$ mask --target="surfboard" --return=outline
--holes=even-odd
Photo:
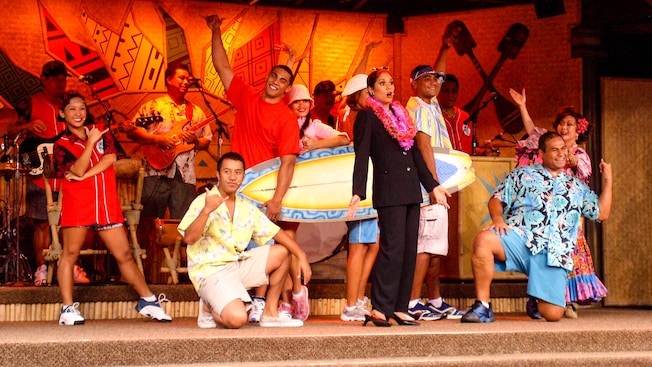
[[[284,198],[282,205],[281,219],[286,221],[303,222],[344,221],[351,197],[353,170],[355,155],[352,145],[339,147],[309,151],[298,156],[291,184]],[[442,148],[433,148],[440,183],[451,193],[458,191],[472,183],[475,179],[471,158],[468,154],[459,151]],[[239,192],[240,196],[258,206],[271,199],[275,191],[280,160],[276,158],[261,163],[248,169]],[[372,205],[372,167],[371,162],[367,182],[367,199],[360,203],[354,219],[372,218],[378,216]],[[428,194],[422,189],[425,204],[429,201]]]

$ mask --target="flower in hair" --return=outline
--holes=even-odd
[[[407,111],[403,106],[396,102],[391,102],[390,105],[391,111],[383,106],[382,103],[377,100],[374,97],[370,97],[366,100],[368,105],[383,124],[388,133],[399,142],[399,144],[406,152],[412,148],[416,134],[416,127],[412,121]]]
[[[588,120],[584,118],[581,118],[577,120],[577,130],[578,134],[581,134],[587,131],[589,124],[590,124]]]

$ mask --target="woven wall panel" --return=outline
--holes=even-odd
[[[652,305],[652,268],[649,264],[652,241],[652,202],[650,202],[650,179],[652,175],[652,163],[649,152],[652,142],[650,117],[652,116],[652,80],[643,80],[604,78],[602,82],[603,159],[613,164],[614,182],[614,198],[610,218],[603,224],[604,232],[603,240],[604,258],[604,281],[609,291],[604,304],[616,306]]]

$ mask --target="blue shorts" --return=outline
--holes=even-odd
[[[514,271],[523,273],[528,275],[527,294],[547,302],[564,308],[566,304],[566,287],[568,272],[567,270],[559,267],[555,267],[547,265],[547,251],[542,251],[535,255],[526,247],[525,240],[512,229],[511,229],[507,235],[499,236],[506,255],[506,261],[495,260],[494,265],[495,271]]]
[[[375,244],[377,241],[377,237],[379,233],[379,230],[376,218],[362,220],[348,221],[346,222],[348,229],[348,237],[349,243],[354,244]]]

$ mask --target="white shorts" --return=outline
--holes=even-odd
[[[202,280],[199,287],[198,294],[216,313],[221,314],[224,308],[231,302],[236,299],[241,299],[245,304],[251,302],[251,300],[248,289],[268,284],[268,275],[265,273],[267,261],[269,255],[270,247],[266,245],[254,248],[248,252],[251,256],[245,260],[239,261],[235,261],[226,265],[220,270],[210,275]]]
[[[437,204],[421,207],[420,214],[417,253],[426,253],[444,256],[448,255],[448,211],[444,206]]]

